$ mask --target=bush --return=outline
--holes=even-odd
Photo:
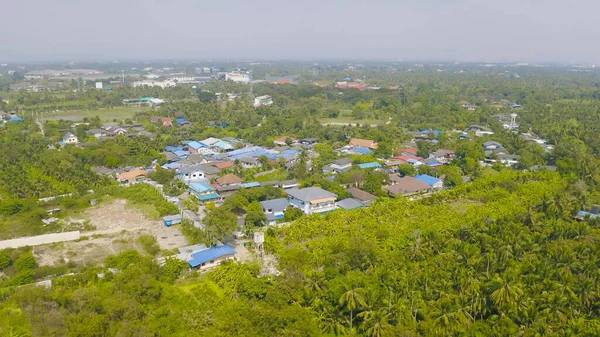
[[[145,251],[150,255],[152,256],[156,256],[160,251],[160,247],[155,237],[149,234],[145,234],[145,235],[140,236],[137,240],[142,246]]]
[[[0,254],[0,269],[3,269],[11,265],[12,261],[12,259],[10,255],[5,251],[1,251]]]
[[[15,261],[15,267],[18,272],[20,272],[28,270],[32,270],[38,267],[38,265],[32,253],[27,253],[25,254],[24,254]]]
[[[109,268],[116,268],[123,269],[128,266],[132,264],[138,264],[143,260],[139,252],[134,250],[129,251],[125,251],[117,255],[112,255],[108,257],[105,261],[105,266]]]

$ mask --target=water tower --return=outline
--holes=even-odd
[[[193,91],[193,95],[197,95],[197,86],[193,85],[195,86],[192,86]]]
[[[513,113],[510,115],[511,119],[510,124],[510,128],[514,129],[518,127],[516,123],[516,119],[517,115],[516,113]]]
[[[264,255],[263,254],[264,244],[264,232],[254,232],[254,240],[253,240],[256,245],[259,255],[260,256]]]

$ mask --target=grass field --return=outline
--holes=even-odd
[[[86,117],[91,118],[97,116],[103,120],[124,119],[133,117],[136,112],[141,112],[149,110],[149,107],[133,106],[122,106],[122,107],[94,109],[88,110],[68,110],[45,113],[43,118],[46,120],[57,120],[62,119],[75,121],[84,119]]]

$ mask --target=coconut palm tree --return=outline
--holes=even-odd
[[[339,304],[344,307],[350,311],[350,321],[349,319],[350,332],[351,336],[353,333],[353,315],[356,310],[367,305],[366,304],[363,294],[362,295],[363,289],[361,288],[349,288],[339,299]]]

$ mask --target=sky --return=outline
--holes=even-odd
[[[265,60],[288,59],[310,60],[329,59],[385,59],[492,62],[510,61],[535,62],[600,63],[600,1],[592,0],[411,0],[301,0],[228,0],[222,1],[184,0],[0,0],[0,61],[89,61],[155,59],[246,59]]]

